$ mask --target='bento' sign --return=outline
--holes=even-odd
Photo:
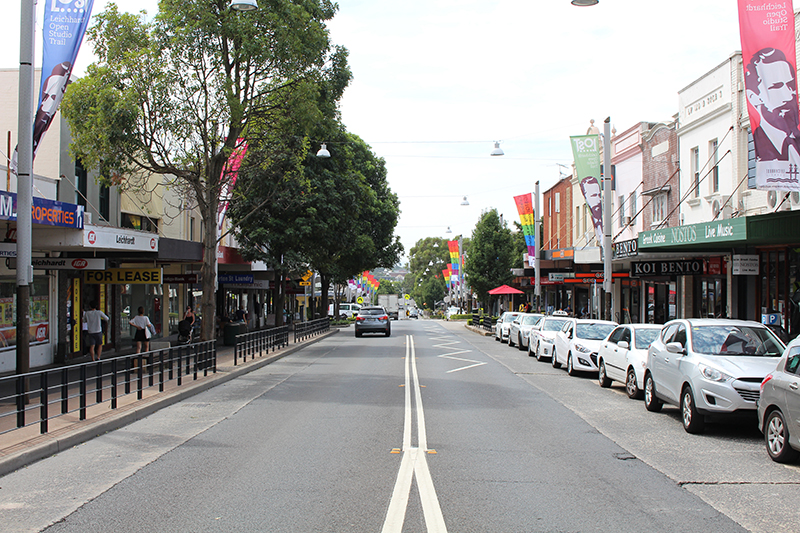
[[[630,277],[666,276],[685,275],[699,275],[703,273],[703,260],[694,260],[657,261],[631,262]]]

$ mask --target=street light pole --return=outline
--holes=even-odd
[[[611,159],[611,144],[610,140],[611,136],[610,116],[604,122],[603,157],[604,164],[603,173],[603,228],[604,232],[603,245],[604,278],[603,285],[611,315],[613,315],[612,250],[612,240],[611,231],[612,221],[611,182],[612,178]]]
[[[29,308],[32,273],[31,257],[32,251],[32,192],[34,79],[34,70],[33,66],[35,25],[35,2],[28,0],[21,0],[20,53],[18,124],[17,205],[17,259],[16,282],[17,286],[16,369],[17,374],[27,373],[30,368]]]

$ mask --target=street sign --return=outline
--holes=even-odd
[[[300,281],[299,284],[301,286],[311,286],[311,282],[309,281]]]
[[[313,274],[312,271],[308,270],[301,278],[303,281],[307,281]]]
[[[405,294],[404,296],[405,300],[410,300],[410,296],[409,294]]]
[[[362,297],[358,297],[357,299],[357,303],[362,304],[364,303],[364,298]]]

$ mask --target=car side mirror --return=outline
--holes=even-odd
[[[629,343],[626,341],[619,341],[618,344],[619,347],[624,349],[628,349],[629,347]]]
[[[680,354],[685,355],[686,351],[684,347],[679,343],[677,342],[670,342],[666,344],[666,348],[668,352],[676,354]]]

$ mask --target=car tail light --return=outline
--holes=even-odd
[[[762,382],[761,381],[760,389],[761,393],[763,393],[763,389],[766,383],[773,378],[773,376],[770,372],[770,374],[766,375]]]
[[[378,318],[381,320],[387,320],[389,318],[388,315],[384,315]]]
[[[361,321],[365,320],[365,317],[361,316],[357,316],[356,319],[356,321]]]

